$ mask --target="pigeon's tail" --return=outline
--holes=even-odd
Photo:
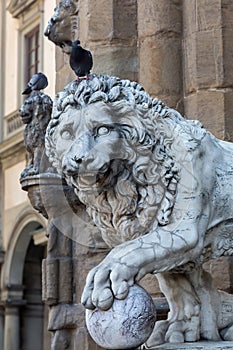
[[[32,91],[31,87],[29,86],[28,85],[22,93],[22,95],[29,95]]]

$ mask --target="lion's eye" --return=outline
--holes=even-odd
[[[96,132],[98,136],[101,136],[108,135],[110,131],[110,128],[106,126],[100,126],[97,130]]]
[[[63,129],[61,132],[61,136],[64,140],[68,140],[72,139],[72,132],[68,129]]]

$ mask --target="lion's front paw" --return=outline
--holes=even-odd
[[[134,277],[138,272],[136,268],[131,266],[128,266],[117,261],[111,260],[107,258],[95,268],[90,271],[87,277],[86,284],[82,296],[81,301],[84,306],[89,309],[94,309],[95,307],[100,309],[105,310],[109,309],[112,305],[114,298],[121,299],[125,299],[128,293],[129,289],[134,283]]]

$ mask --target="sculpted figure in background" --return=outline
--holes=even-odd
[[[76,39],[77,29],[77,14],[78,12],[77,1],[67,0],[63,0],[55,7],[53,15],[49,21],[44,33],[44,35],[48,37],[48,39],[55,43],[57,45],[62,48],[65,53],[70,53],[71,51],[72,40]]]
[[[26,149],[26,167],[22,173],[20,178],[24,178],[25,176],[36,175],[46,170],[50,166],[47,158],[44,152],[45,147],[44,142],[44,137],[46,129],[51,117],[52,109],[52,102],[51,98],[47,95],[39,91],[33,91],[31,95],[25,100],[24,104],[20,107],[19,113],[21,117],[23,122],[26,126],[24,132],[24,141]]]
[[[233,253],[232,239],[233,223],[233,145],[219,140],[201,126],[199,122],[185,119],[177,112],[164,105],[161,101],[151,98],[138,83],[119,79],[115,77],[92,75],[89,80],[71,82],[55,99],[52,119],[47,129],[46,146],[49,159],[70,185],[74,187],[77,197],[85,204],[87,212],[101,232],[104,240],[112,250],[100,264],[89,272],[81,302],[89,309],[99,308],[105,310],[111,307],[114,298],[125,299],[130,287],[148,273],[157,274],[161,289],[167,298],[170,308],[168,320],[157,322],[153,334],[147,343],[148,347],[167,341],[172,342],[197,341],[201,337],[208,340],[233,339],[233,331],[230,327],[233,321],[221,317],[221,306],[226,294],[217,291],[214,287],[210,275],[202,269],[202,264],[209,259]]]

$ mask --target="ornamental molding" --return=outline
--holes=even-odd
[[[7,10],[11,13],[14,18],[17,18],[24,12],[33,4],[39,0],[11,0],[7,8]]]

